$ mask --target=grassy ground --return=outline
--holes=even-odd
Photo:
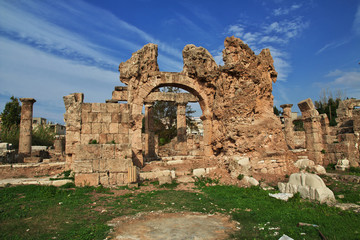
[[[233,233],[232,238],[237,239],[277,239],[284,234],[296,239],[321,239],[318,230],[329,239],[360,239],[360,214],[348,211],[342,211],[338,209],[302,200],[297,196],[286,202],[269,197],[267,192],[259,188],[240,188],[233,186],[205,186],[204,181],[198,184],[199,191],[178,191],[171,189],[176,187],[176,184],[171,184],[164,188],[155,184],[156,190],[144,192],[139,189],[131,189],[119,188],[111,191],[102,187],[66,188],[66,186],[61,188],[41,186],[24,186],[0,188],[0,239],[104,239],[107,235],[110,228],[106,225],[107,221],[119,216],[159,210],[167,212],[189,211],[207,213],[222,213],[231,215],[233,219],[241,223],[241,229]],[[347,192],[345,198],[348,202],[359,201],[359,188],[356,188],[357,196],[347,197]],[[319,225],[318,229],[310,226],[296,227],[299,222],[309,223]]]

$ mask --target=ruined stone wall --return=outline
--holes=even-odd
[[[64,97],[66,112],[64,116],[67,130],[66,139],[66,161],[68,168],[75,172],[75,185],[96,185],[101,184],[105,186],[112,185],[119,185],[127,183],[127,177],[128,167],[132,166],[132,154],[129,142],[129,115],[128,104],[108,103],[83,103],[83,95],[78,93],[69,95]]]
[[[203,136],[199,135],[191,134],[187,134],[186,139],[186,145],[187,155],[190,156],[204,156],[204,151]],[[159,156],[161,157],[178,156],[182,156],[181,145],[179,147],[178,144],[177,138],[175,138],[171,140],[171,142],[162,146],[159,146]]]
[[[309,158],[317,163],[325,166],[331,163],[335,164],[340,160],[348,160],[352,166],[358,166],[360,162],[360,110],[355,108],[355,106],[360,106],[360,100],[352,99],[341,101],[337,110],[337,126],[333,127],[330,126],[328,118],[326,114],[319,114],[312,102],[310,98],[302,101],[298,104],[300,109],[302,112],[302,119],[305,131],[298,131],[292,136],[285,131],[284,132],[287,138],[291,138],[295,145],[295,148],[306,148],[306,153],[301,153],[302,155],[306,154]]]
[[[264,49],[258,56],[244,43],[239,38],[231,37],[225,40],[225,48],[223,52],[224,66],[218,66],[211,55],[206,49],[192,45],[186,45],[183,51],[184,64],[183,71],[179,73],[170,73],[160,72],[157,63],[157,45],[149,44],[137,52],[127,61],[120,64],[119,68],[121,81],[128,85],[127,91],[128,101],[130,105],[130,130],[132,149],[134,153],[134,162],[139,165],[143,165],[141,137],[141,111],[146,97],[153,91],[162,86],[174,86],[183,88],[193,94],[199,99],[199,103],[203,113],[202,117],[204,128],[204,156],[216,156],[217,161],[225,167],[229,165],[229,161],[235,161],[240,157],[249,159],[252,173],[260,173],[279,174],[284,174],[291,170],[293,155],[288,150],[279,119],[273,114],[273,104],[272,85],[276,80],[277,74],[273,65],[273,61],[269,49]]]

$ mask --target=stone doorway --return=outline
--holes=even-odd
[[[143,126],[142,130],[143,152],[144,161],[147,162],[160,159],[161,157],[182,156],[204,156],[203,131],[202,121],[198,117],[196,120],[190,119],[186,116],[187,107],[189,103],[198,104],[199,99],[192,94],[181,89],[176,89],[170,88],[170,92],[166,92],[165,88],[154,89],[145,100]],[[193,131],[195,127],[197,131]]]

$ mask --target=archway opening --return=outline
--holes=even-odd
[[[204,131],[202,121],[200,117],[202,113],[199,102],[199,98],[190,93],[182,88],[171,86],[162,86],[153,89],[144,100],[142,132],[142,136],[143,156],[145,161],[152,161],[163,157],[178,156],[200,156],[204,155],[204,150],[203,135]]]

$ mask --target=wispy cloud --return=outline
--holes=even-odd
[[[38,103],[33,107],[36,114],[37,105],[42,105],[52,106],[50,110],[46,113],[45,108],[43,117],[59,122],[63,121],[61,113],[57,112],[57,118],[54,117],[59,108],[64,110],[62,97],[72,92],[84,92],[86,101],[93,102],[103,102],[107,99],[111,98],[111,94],[113,87],[120,84],[118,77],[118,73],[92,66],[83,65],[76,62],[52,55],[36,49],[24,44],[14,42],[0,36],[0,63],[0,73],[1,85],[0,94],[9,96],[14,95],[18,97],[32,97],[36,99]]]
[[[286,81],[288,76],[291,71],[290,59],[288,54],[286,53],[286,49],[284,46],[289,43],[293,39],[299,37],[304,29],[305,29],[309,26],[309,22],[303,21],[301,17],[297,17],[291,20],[285,19],[281,21],[274,21],[268,24],[264,24],[264,26],[256,30],[258,31],[247,31],[247,27],[241,24],[231,25],[228,28],[227,32],[235,36],[240,38],[247,44],[257,52],[259,52],[264,48],[269,48],[274,59],[275,68],[278,72],[278,81]]]
[[[0,14],[5,21],[0,21],[0,29],[3,35],[11,39],[27,44],[40,50],[90,65],[95,65],[107,69],[112,69],[116,70],[119,60],[126,60],[125,55],[121,54],[122,59],[114,55],[114,49],[103,47],[106,45],[117,49],[126,47],[132,51],[136,50],[135,47],[141,46],[149,42],[155,43],[159,45],[159,51],[166,54],[175,61],[181,62],[181,50],[172,47],[148,34],[137,27],[130,24],[118,18],[108,11],[101,9],[82,1],[71,2],[23,1],[0,1]],[[93,21],[93,16],[98,16],[96,21]],[[97,39],[92,37],[97,35]]]
[[[360,3],[357,8],[357,9],[353,23],[352,30],[353,28],[354,33],[358,36],[360,36]]]
[[[327,85],[331,87],[331,88],[342,89],[348,94],[347,98],[348,97],[360,98],[360,71],[356,70],[345,71],[337,69],[330,72],[325,76],[332,79],[334,79]]]
[[[287,15],[296,10],[302,7],[302,4],[294,4],[289,7],[287,8],[280,8],[274,9],[273,14],[274,15],[276,16]]]
[[[349,42],[349,40],[344,40],[340,41],[336,42],[338,41],[336,41],[329,43],[324,46],[317,51],[316,54],[317,55],[327,50],[329,50],[337,48]]]

